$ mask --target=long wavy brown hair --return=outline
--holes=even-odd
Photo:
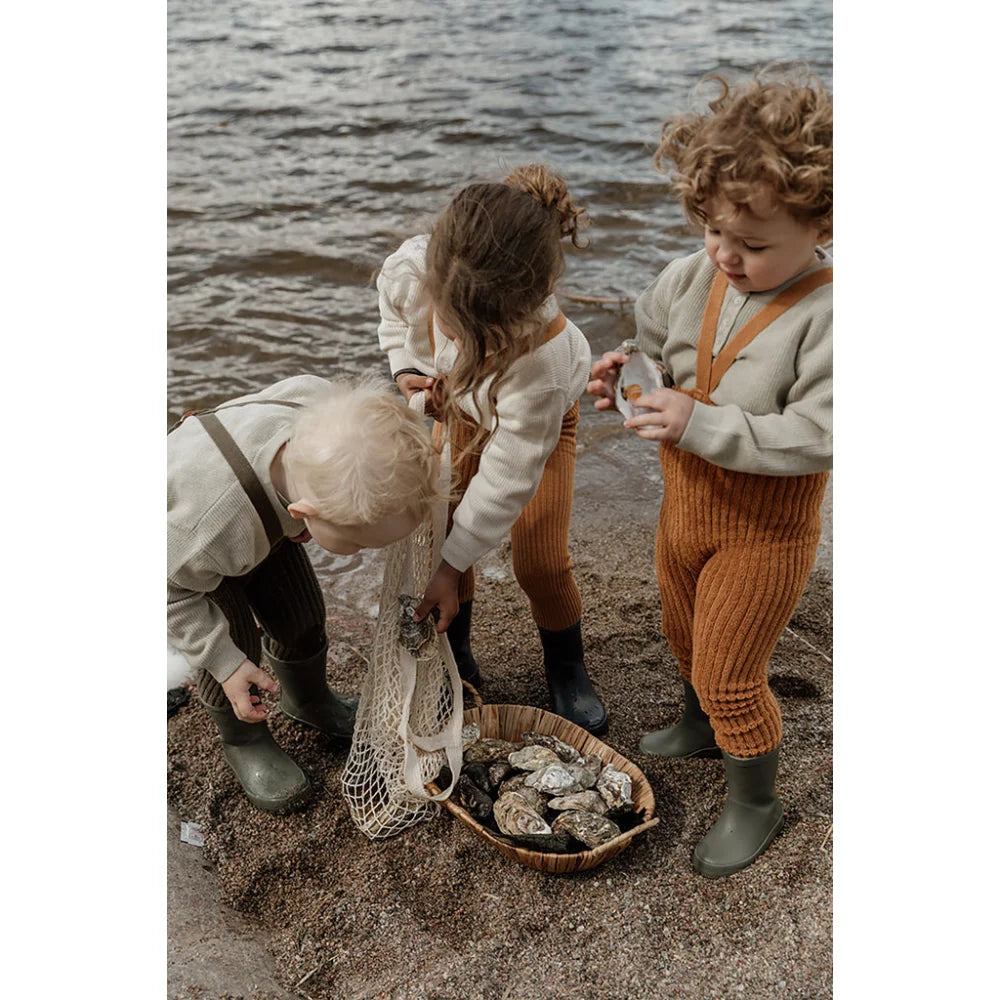
[[[708,102],[709,112],[673,116],[663,124],[659,146],[653,160],[657,170],[665,173],[664,163],[674,163],[671,188],[681,201],[689,220],[702,226],[706,222],[703,203],[718,195],[738,209],[769,198],[783,205],[793,217],[832,237],[833,179],[833,101],[817,78],[807,73],[801,82],[791,79],[769,79],[759,72],[743,89],[732,89],[724,78],[714,73],[701,81],[719,86],[718,96]]]
[[[565,267],[561,240],[568,237],[576,248],[585,246],[581,234],[587,223],[585,210],[575,205],[563,180],[542,163],[515,168],[501,183],[476,183],[459,191],[438,218],[431,232],[427,252],[426,290],[440,324],[454,336],[458,349],[456,361],[445,382],[440,413],[445,420],[464,419],[457,400],[468,394],[472,397],[480,425],[468,450],[480,450],[496,428],[496,400],[512,363],[539,345],[548,325],[535,315],[554,288]],[[477,395],[484,385],[492,422],[489,428]]]

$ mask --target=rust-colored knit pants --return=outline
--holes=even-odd
[[[665,488],[656,541],[656,564],[661,599],[663,632],[679,662],[680,674],[693,686],[722,749],[736,757],[757,757],[776,748],[781,738],[781,713],[767,682],[767,662],[799,601],[811,569],[821,533],[820,507],[829,473],[782,477],[732,472],[667,444],[659,446]]]
[[[576,454],[576,429],[579,417],[579,402],[564,415],[559,441],[547,460],[538,490],[511,528],[513,570],[519,584],[529,598],[532,616],[538,626],[553,631],[565,629],[579,621],[582,613],[582,602],[573,576],[568,544]],[[478,469],[479,454],[460,454],[473,438],[475,429],[471,423],[454,422],[451,433],[453,479],[456,501],[449,509],[448,529],[450,530],[453,512]],[[472,599],[475,589],[474,567],[470,567],[459,581],[459,601],[464,602]]]

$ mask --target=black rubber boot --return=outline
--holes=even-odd
[[[746,867],[764,852],[780,829],[783,821],[783,807],[775,792],[775,780],[778,763],[778,748],[757,758],[736,758],[723,751],[728,791],[726,804],[719,818],[694,850],[693,864],[697,872],[710,878],[730,875]]]
[[[280,660],[269,652],[267,636],[262,641],[263,657],[273,670],[281,688],[279,707],[285,714],[296,720],[319,730],[329,737],[344,740],[351,738],[359,698],[342,696],[330,691],[326,678],[326,667],[328,643],[324,642],[323,648],[311,657],[296,661]]]
[[[684,691],[684,708],[681,719],[674,726],[647,734],[639,741],[639,752],[663,756],[687,758],[701,757],[720,758],[722,753],[718,746],[707,714],[702,710],[696,693],[692,685],[682,679]]]
[[[608,727],[607,713],[598,695],[594,689],[584,664],[581,626],[578,622],[568,628],[557,632],[539,628],[549,690],[555,713],[598,736],[606,732]]]
[[[238,719],[229,703],[222,707],[205,706],[215,723],[222,739],[224,756],[251,802],[258,808],[267,812],[278,813],[290,810],[304,801],[310,790],[308,778],[295,762],[276,743],[265,722],[247,723]]]
[[[473,600],[460,603],[458,612],[449,625],[446,633],[461,679],[478,688],[481,680],[480,670],[471,650],[470,635],[472,606]]]

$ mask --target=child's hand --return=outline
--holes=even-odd
[[[462,573],[443,560],[430,580],[420,603],[414,610],[414,621],[422,621],[435,606],[439,608],[439,617],[435,627],[438,633],[444,632],[458,611],[458,583]]]
[[[443,384],[440,380],[427,376],[409,373],[399,375],[396,380],[398,386],[407,402],[417,392],[425,392],[424,409],[424,415],[436,420],[441,420]]]
[[[266,717],[267,713],[258,694],[251,694],[250,689],[252,685],[277,695],[280,686],[271,676],[257,666],[250,659],[245,659],[233,674],[222,683],[223,689],[230,701],[235,713],[240,720],[251,723],[263,721]]]
[[[409,373],[403,373],[396,377],[396,383],[407,402],[415,392],[423,391],[427,390],[429,394],[436,381],[431,377],[419,374]]]
[[[620,367],[628,361],[628,355],[621,352],[610,351],[605,353],[592,367],[591,375],[592,379],[587,385],[586,390],[588,394],[598,397],[593,405],[599,410],[614,409],[614,388]]]
[[[641,396],[632,401],[634,406],[646,408],[651,412],[639,414],[625,421],[624,426],[636,430],[637,434],[645,439],[665,441],[671,444],[676,444],[684,433],[694,408],[694,400],[685,394],[669,388],[663,388]]]

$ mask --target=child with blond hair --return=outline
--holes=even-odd
[[[206,411],[189,414],[168,435],[167,639],[195,671],[199,696],[219,730],[225,758],[251,801],[260,809],[277,813],[293,807],[305,799],[310,783],[298,765],[278,746],[268,728],[259,690],[277,693],[280,687],[260,666],[262,656],[280,682],[281,711],[337,740],[351,738],[357,700],[332,693],[326,682],[327,641],[324,599],[303,544],[311,538],[327,551],[344,555],[386,545],[407,535],[423,520],[436,498],[436,454],[423,421],[389,389],[369,381],[354,385],[302,374]]]
[[[832,261],[822,248],[832,237],[832,100],[820,83],[756,78],[739,90],[723,81],[707,112],[674,117],[664,124],[654,164],[673,163],[673,187],[690,219],[704,228],[704,250],[669,263],[636,303],[637,345],[662,368],[663,386],[631,401],[645,410],[624,422],[642,438],[658,442],[665,488],[655,545],[663,631],[678,661],[686,699],[679,723],[642,737],[640,751],[672,757],[720,756],[724,759],[728,792],[723,813],[694,850],[694,868],[708,877],[726,876],[747,866],[763,852],[781,827],[784,810],[775,790],[782,715],[767,682],[768,659],[796,607],[811,570],[821,532],[820,508],[832,462]],[[615,378],[627,355],[609,351],[593,367],[590,391],[599,410],[613,407]]]
[[[568,545],[579,401],[587,382],[592,356],[584,334],[561,313],[554,291],[564,266],[562,238],[579,247],[584,212],[574,204],[564,181],[541,164],[518,167],[501,183],[473,183],[457,193],[436,221],[430,234],[409,239],[385,261],[377,281],[381,318],[378,333],[393,376],[405,396],[424,390],[450,431],[456,496],[438,566],[414,615],[419,619],[438,608],[438,631],[446,630],[462,677],[476,685],[481,675],[470,644],[475,562],[510,534],[514,574],[528,597],[541,642],[548,685],[555,712],[596,734],[607,730],[607,714],[585,668],[581,627],[581,598],[572,574]]]

